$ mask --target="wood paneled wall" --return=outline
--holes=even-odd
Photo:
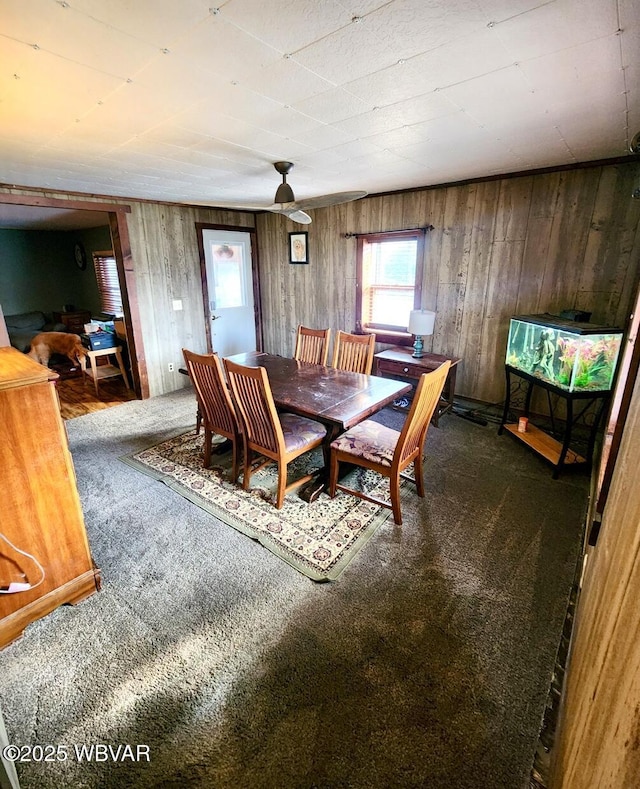
[[[288,232],[301,228],[276,214],[262,214],[257,217],[260,258],[265,350],[291,356],[296,324],[353,331],[355,327],[355,279],[356,239],[343,237],[347,233],[365,233],[434,225],[427,242],[424,265],[423,306],[437,311],[436,328],[426,350],[461,356],[456,392],[486,402],[501,402],[504,396],[504,357],[511,315],[577,309],[592,311],[592,322],[625,327],[640,275],[640,201],[631,198],[632,189],[640,183],[640,164],[634,162],[492,180],[364,199],[353,203],[312,211],[313,222],[308,228],[310,265],[288,264]]]
[[[138,296],[151,395],[161,394],[187,385],[186,377],[176,371],[184,364],[182,354],[183,346],[198,353],[207,352],[200,266],[196,229],[197,222],[254,228],[254,214],[193,207],[132,202],[128,223]],[[173,300],[182,301],[182,310],[173,310]],[[173,363],[175,371],[169,372],[168,363]]]
[[[590,549],[583,587],[579,598],[563,697],[563,706],[552,757],[551,789],[632,789],[640,784],[640,618],[639,614],[640,584],[640,488],[637,483],[640,461],[640,377],[635,386],[596,548]]]
[[[206,350],[204,318],[195,222],[257,227],[258,236],[265,350],[291,356],[297,324],[354,331],[356,239],[344,235],[434,225],[428,234],[424,264],[423,305],[437,312],[436,329],[426,349],[462,357],[456,386],[459,394],[488,402],[500,402],[504,395],[503,365],[510,315],[576,308],[591,311],[593,322],[624,327],[640,275],[640,201],[631,199],[632,189],[640,183],[640,164],[634,162],[485,181],[364,199],[356,202],[314,211],[309,231],[309,265],[289,265],[287,233],[301,228],[279,215],[249,213],[131,201],[112,201],[132,206],[127,219],[151,396],[185,386],[184,376],[167,368],[181,364],[181,347]],[[181,299],[183,311],[174,311],[171,302]],[[42,192],[42,196],[71,198],[67,195]],[[17,195],[19,190],[0,190]]]

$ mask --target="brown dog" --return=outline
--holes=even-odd
[[[44,366],[48,366],[51,354],[59,354],[67,357],[74,365],[82,363],[87,354],[79,336],[73,333],[59,332],[43,332],[34,337],[27,355]]]

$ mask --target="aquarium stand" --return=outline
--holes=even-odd
[[[611,394],[611,390],[585,391],[569,391],[507,364],[505,368],[506,378],[506,394],[502,420],[498,431],[499,435],[505,430],[516,439],[525,444],[554,467],[553,478],[557,479],[562,469],[579,467],[587,469],[591,467],[596,438],[600,423]],[[550,394],[555,394],[564,400],[566,411],[565,422],[562,440],[558,440],[552,435],[529,422],[526,432],[518,432],[518,422],[509,423],[513,375],[527,382],[523,415],[528,418],[533,391],[536,385],[547,391],[551,424],[554,433],[557,420]],[[578,420],[584,418],[587,408],[592,412],[588,430],[587,448],[583,456],[572,448],[573,432]]]

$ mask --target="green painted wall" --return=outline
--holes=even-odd
[[[84,272],[76,268],[75,286],[74,297],[72,303],[77,307],[90,310],[94,315],[102,311],[92,258],[94,252],[112,251],[112,243],[109,229],[107,226],[69,233],[73,237],[72,252],[76,242],[82,243],[85,249],[87,258],[87,266]]]
[[[111,249],[110,229],[105,226],[81,231],[0,230],[0,304],[5,315],[9,315],[39,310],[49,315],[54,311],[60,311],[66,303],[95,312],[101,312],[99,296],[91,257],[92,251],[103,251]],[[74,247],[77,241],[84,244],[87,255],[87,267],[83,272],[75,264]]]

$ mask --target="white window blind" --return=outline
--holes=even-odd
[[[101,300],[101,307],[103,312],[113,314],[119,316],[123,314],[123,310],[122,299],[118,275],[116,261],[112,253],[94,253],[93,258],[97,282]]]

